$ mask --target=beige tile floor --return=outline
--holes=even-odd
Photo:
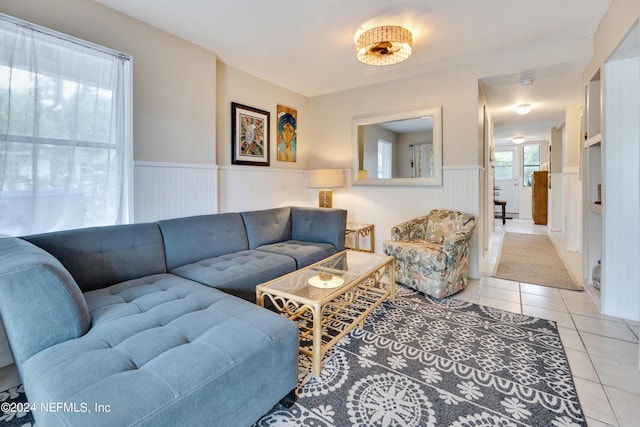
[[[598,290],[592,289],[582,292],[564,290],[490,277],[497,261],[504,231],[524,233],[547,234],[546,226],[536,226],[530,220],[507,220],[505,227],[496,220],[496,229],[490,239],[489,250],[485,257],[480,280],[472,280],[466,289],[454,297],[471,302],[556,321],[571,368],[581,404],[590,427],[610,426],[625,427],[640,426],[640,391],[639,346],[638,342],[640,323],[601,315],[595,301],[599,299]],[[582,257],[580,253],[563,250],[557,236],[549,233],[573,277],[580,278],[582,274]]]

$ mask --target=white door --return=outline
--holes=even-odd
[[[519,210],[518,205],[518,198],[519,164],[518,147],[495,147],[495,186],[494,199],[506,200],[506,212],[509,214],[518,214]]]

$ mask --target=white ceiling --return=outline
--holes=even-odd
[[[582,61],[576,61],[540,67],[523,73],[482,78],[482,84],[494,122],[494,136],[496,144],[511,144],[511,137],[520,135],[526,136],[528,141],[549,140],[551,128],[561,126],[565,119],[565,112],[568,107],[576,108],[583,103],[583,82],[582,73],[586,64]],[[521,116],[515,113],[515,107],[521,104],[531,104],[532,110],[529,114]],[[534,83],[530,86],[523,86],[520,82],[523,77],[529,77],[534,78]]]
[[[225,63],[263,79],[309,97],[489,61],[511,63],[506,75],[481,77],[495,126],[494,134],[497,144],[516,134],[526,135],[529,139],[548,139],[550,128],[563,123],[564,109],[581,105],[582,73],[591,56],[593,34],[612,0],[404,0],[273,0],[269,1],[249,0],[94,0],[105,5],[211,50]],[[367,29],[379,25],[401,25],[411,30],[414,37],[414,53],[407,61],[392,66],[374,67],[358,63],[355,54],[354,35],[359,28]],[[534,110],[527,116],[516,116],[512,108],[519,103],[531,103]],[[522,88],[518,82],[523,76],[536,78],[534,85]],[[523,55],[532,67],[522,70],[517,66]]]

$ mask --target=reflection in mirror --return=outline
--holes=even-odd
[[[433,143],[431,142],[416,144],[412,144],[412,158],[410,162],[412,170],[412,178],[422,177],[427,178],[431,178],[433,173],[432,163],[433,153]]]
[[[430,108],[417,111],[358,118],[354,119],[354,175],[353,180],[354,185],[442,185],[442,121],[440,108]]]

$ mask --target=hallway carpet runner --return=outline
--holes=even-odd
[[[568,271],[550,239],[545,235],[516,233],[506,232],[503,239],[499,262],[493,277],[527,283],[572,290],[582,290],[582,286],[576,283]]]

